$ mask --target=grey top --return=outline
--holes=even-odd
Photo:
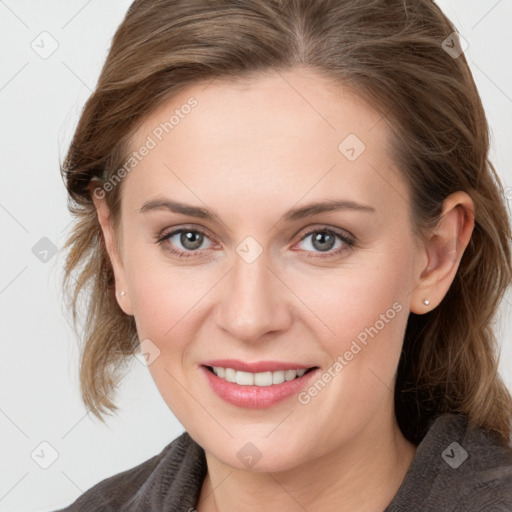
[[[512,512],[512,448],[473,424],[463,415],[445,414],[434,420],[418,447],[410,467],[394,498],[383,512],[481,512]],[[56,512],[87,512],[91,511],[142,512],[162,511],[171,512],[189,512],[195,508],[207,470],[204,451],[185,431],[156,455],[137,466],[108,478],[93,486],[69,506]]]

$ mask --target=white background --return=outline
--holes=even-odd
[[[70,219],[66,206],[66,194],[59,172],[59,160],[63,158],[82,106],[94,87],[113,35],[131,2],[127,0],[94,0],[50,1],[0,0],[0,101],[1,111],[0,140],[2,160],[0,198],[1,253],[0,278],[0,427],[1,431],[0,510],[21,512],[51,510],[62,507],[100,480],[134,466],[156,454],[183,430],[161,398],[146,368],[135,359],[118,395],[119,414],[109,419],[106,425],[87,415],[78,395],[78,360],[77,341],[63,310],[60,283],[63,258],[59,251],[45,264],[34,255],[32,248],[45,236],[59,249],[64,241]],[[466,54],[481,94],[492,130],[492,157],[505,186],[512,187],[512,67],[510,63],[512,0],[444,0],[439,3],[469,44]],[[510,291],[501,307],[498,329],[502,350],[501,369],[508,386],[512,389],[512,295]],[[30,46],[44,30],[58,42],[58,49],[44,60]],[[58,453],[58,457],[48,469],[42,469],[31,457],[32,451],[51,457],[51,450],[39,444],[47,441]],[[507,193],[512,203],[512,188]]]

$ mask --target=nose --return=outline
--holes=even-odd
[[[229,333],[233,338],[247,342],[256,342],[260,340],[267,334],[281,332],[289,328],[292,321],[292,304],[289,303],[291,294],[278,276],[276,271],[270,268],[264,252],[255,261],[248,263],[243,258],[236,256],[233,268],[224,281],[221,298],[217,306],[216,322],[219,328]]]

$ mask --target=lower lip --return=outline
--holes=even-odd
[[[240,385],[229,382],[217,376],[205,367],[201,365],[201,369],[205,375],[211,387],[216,394],[227,402],[235,406],[253,409],[261,409],[273,406],[289,397],[298,393],[301,389],[305,387],[316,373],[317,369],[312,370],[298,378],[278,384],[268,386]]]

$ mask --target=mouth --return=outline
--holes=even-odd
[[[271,362],[247,363],[234,360],[217,360],[198,365],[206,379],[206,383],[214,393],[226,402],[235,406],[248,409],[262,409],[272,407],[285,400],[290,399],[311,383],[320,370],[318,366],[310,366],[297,363]]]
[[[266,387],[280,384],[297,379],[318,368],[316,367],[303,368],[257,372],[253,372],[237,370],[233,368],[220,366],[212,366],[204,365],[206,369],[218,377],[228,382],[237,384],[241,386],[253,386]]]

